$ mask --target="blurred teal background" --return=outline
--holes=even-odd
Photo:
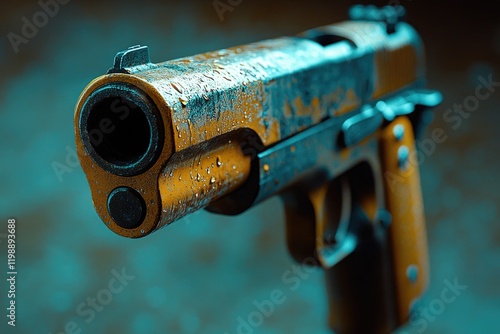
[[[273,199],[237,217],[224,217],[198,212],[146,238],[131,240],[116,236],[103,225],[94,210],[84,174],[74,163],[73,107],[86,84],[110,68],[115,52],[136,44],[149,45],[153,62],[161,61],[278,36],[294,34],[310,28],[346,19],[350,1],[243,1],[219,18],[212,1],[73,1],[63,5],[34,36],[15,53],[7,37],[8,32],[20,33],[23,17],[30,18],[41,9],[35,0],[3,3],[0,16],[2,39],[0,46],[0,216],[2,220],[0,239],[2,278],[6,271],[6,222],[11,216],[17,219],[17,327],[6,326],[7,286],[4,278],[0,286],[2,317],[0,333],[100,333],[237,333],[238,317],[246,318],[257,309],[253,302],[267,300],[274,289],[283,290],[285,300],[253,333],[326,333],[326,303],[322,272],[316,271],[300,281],[300,285],[294,292],[282,280],[282,275],[294,265],[285,248],[283,212],[279,199]],[[441,90],[446,97],[430,128],[444,128],[449,139],[437,146],[421,167],[431,258],[431,284],[421,305],[426,309],[435,305],[447,283],[455,280],[468,287],[441,311],[420,316],[419,321],[404,327],[399,333],[500,333],[500,233],[499,212],[500,92],[495,91],[455,130],[443,118],[443,112],[473,95],[480,76],[500,81],[500,25],[495,3],[469,4],[401,0],[409,12],[409,20],[421,34],[427,48],[429,86]],[[87,303],[97,297],[107,302],[92,312]],[[67,172],[58,176],[53,168],[58,163],[71,166]],[[119,284],[113,278],[124,270],[128,278]],[[116,293],[109,293],[111,281],[114,285]]]

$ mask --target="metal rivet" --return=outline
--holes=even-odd
[[[408,147],[403,145],[398,150],[397,155],[398,161],[398,165],[400,169],[406,169],[408,163],[409,157],[409,149]]]
[[[417,281],[418,275],[418,268],[417,266],[412,264],[407,267],[406,274],[409,281],[413,283]]]
[[[404,126],[400,124],[398,124],[393,127],[393,134],[395,138],[397,141],[401,141],[402,140],[404,136],[405,130]]]

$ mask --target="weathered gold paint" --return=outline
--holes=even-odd
[[[186,102],[182,104],[182,108],[173,105],[174,113],[180,114],[172,119],[175,131],[174,139],[176,151],[180,151],[189,147],[220,135],[237,129],[246,128],[254,130],[260,137],[264,145],[272,144],[280,139],[279,122],[271,115],[264,116],[261,111],[262,109],[262,101],[259,97],[264,96],[263,87],[263,82],[254,82],[246,86],[245,90],[241,89],[234,100],[234,109],[230,110],[228,109],[221,111],[218,116],[219,122],[201,122],[197,128],[191,120],[191,126],[188,122],[190,121],[189,115],[191,108],[197,108],[190,102],[203,103],[209,103],[210,95],[206,94],[201,100],[199,96],[192,96],[190,99],[186,98]],[[264,119],[269,125],[267,128],[265,125]]]
[[[174,217],[180,218],[189,213],[204,207],[214,200],[242,186],[247,179],[250,172],[251,158],[243,152],[241,143],[234,139],[219,142],[206,149],[196,149],[182,154],[174,155],[158,179],[158,186],[162,203],[161,221],[158,228],[164,225]]]

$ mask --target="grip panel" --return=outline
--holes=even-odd
[[[429,277],[429,265],[425,224],[417,155],[412,125],[407,117],[399,117],[381,131],[380,151],[383,173],[386,203],[387,208],[392,216],[392,221],[388,229],[395,283],[396,303],[399,324],[404,323],[408,320],[413,303],[420,297],[428,285]]]

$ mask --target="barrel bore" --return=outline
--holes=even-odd
[[[90,135],[90,143],[98,155],[108,162],[120,166],[126,166],[136,163],[147,152],[151,138],[151,130],[145,115],[132,101],[125,101],[127,106],[116,108],[116,104],[117,98],[110,97],[96,104],[90,113],[87,124],[87,131]],[[123,107],[123,111],[118,109]]]
[[[148,169],[155,161],[161,148],[162,142],[162,129],[160,119],[155,106],[144,93],[133,87],[122,85],[108,85],[97,90],[89,96],[83,107],[80,120],[80,131],[85,149],[96,163],[109,172],[119,175],[129,176],[136,175]]]

